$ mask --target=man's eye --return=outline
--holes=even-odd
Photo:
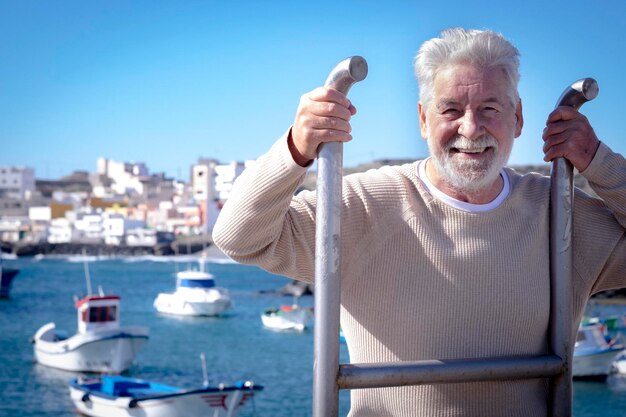
[[[452,108],[447,108],[449,109],[443,109],[442,114],[447,115],[452,115],[457,114],[460,112],[456,109]]]

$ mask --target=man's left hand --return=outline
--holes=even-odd
[[[587,118],[576,110],[567,106],[559,106],[549,116],[543,133],[544,147],[543,145],[544,159],[547,163],[557,157],[563,157],[569,160],[576,169],[580,172],[584,171],[588,166],[592,160],[600,144],[600,142],[595,133]]]

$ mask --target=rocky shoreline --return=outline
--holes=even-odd
[[[0,244],[3,253],[11,253],[19,257],[25,257],[41,255],[46,256],[72,256],[76,255],[99,256],[165,256],[193,254],[199,253],[204,251],[209,258],[228,258],[223,252],[209,241],[196,240],[192,241],[187,240],[177,241],[150,246],[118,246],[88,243],[69,243],[55,244],[47,243],[10,245],[5,242]],[[314,294],[314,285],[293,280],[284,286],[271,292],[282,295],[299,297]]]
[[[165,256],[180,254],[190,254],[197,253],[213,245],[209,240],[194,239],[192,240],[165,242],[150,246],[107,245],[100,243],[22,243],[12,244],[2,243],[2,252],[14,254],[19,257],[24,257],[40,255],[79,255],[83,254],[93,256],[144,256],[148,255]]]

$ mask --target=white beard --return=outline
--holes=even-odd
[[[469,140],[462,136],[458,135],[449,141],[444,148],[436,151],[429,139],[428,144],[435,168],[445,183],[453,189],[463,192],[471,193],[484,190],[492,186],[499,177],[501,170],[506,165],[512,148],[501,150],[498,143],[492,136],[486,134],[476,140]],[[490,146],[493,151],[493,156],[485,160],[473,160],[457,158],[451,153],[451,149],[455,148],[467,151],[481,151]]]

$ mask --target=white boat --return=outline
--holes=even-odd
[[[216,287],[214,276],[204,270],[204,262],[201,258],[200,263],[201,266],[200,270],[189,270],[181,271],[176,274],[176,289],[174,293],[159,293],[153,304],[157,311],[168,314],[190,316],[216,316],[221,314],[232,307],[231,297],[227,289]]]
[[[188,390],[140,379],[117,376],[105,376],[91,380],[75,380],[71,382],[69,387],[71,399],[80,413],[90,416],[99,417],[173,417],[177,416],[194,417],[235,417],[241,409],[255,394],[264,388],[248,381],[228,386],[221,384],[217,386],[204,386],[200,388]]]
[[[611,371],[613,362],[620,353],[624,350],[624,346],[608,336],[604,325],[600,323],[590,323],[588,324],[581,324],[578,330],[577,337],[575,344],[573,359],[573,374],[574,378],[594,379],[601,380],[605,379]]]
[[[77,309],[78,321],[78,333],[68,338],[65,332],[58,330],[53,322],[44,325],[35,334],[32,339],[34,346],[34,355],[37,362],[43,365],[75,372],[94,372],[119,373],[129,368],[141,347],[148,339],[149,332],[148,328],[140,326],[120,326],[119,317],[120,296],[106,295],[89,295],[77,301],[75,305]]]
[[[311,308],[306,307],[302,307],[296,304],[291,305],[284,305],[279,308],[270,308],[264,311],[261,317],[263,325],[268,328],[276,330],[293,330],[302,331],[311,325],[313,320],[313,312]]]
[[[147,327],[139,326],[120,326],[119,314],[120,310],[120,297],[115,295],[105,295],[101,289],[97,295],[92,293],[88,266],[85,261],[85,275],[88,295],[76,301],[78,327],[76,335],[68,337],[66,332],[58,329],[53,322],[43,325],[30,340],[32,340],[35,360],[42,365],[74,372],[87,372],[120,373],[128,369],[132,364],[136,355],[149,336],[149,331]]]

